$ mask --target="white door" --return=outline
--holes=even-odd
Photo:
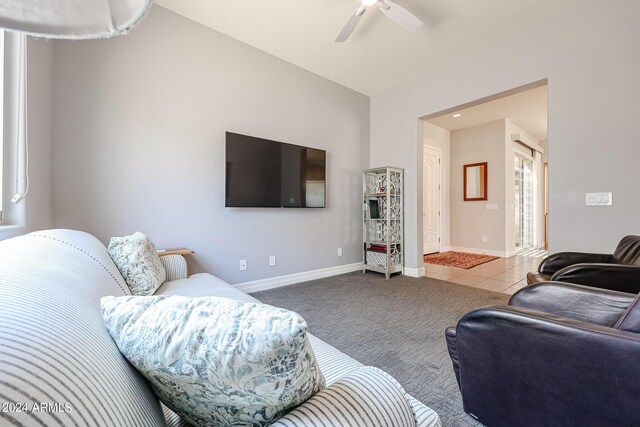
[[[423,189],[424,193],[423,198],[423,250],[424,254],[440,252],[440,156],[441,158],[440,150],[432,147],[425,146],[423,160]]]

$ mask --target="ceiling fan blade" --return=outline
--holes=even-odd
[[[382,0],[378,2],[378,6],[381,12],[394,22],[407,30],[412,32],[415,31],[423,25],[423,22],[413,14],[404,8],[389,0]]]
[[[359,22],[362,16],[366,10],[366,7],[362,6],[357,9],[344,26],[336,38],[335,42],[343,42],[347,40],[347,39],[355,29]]]

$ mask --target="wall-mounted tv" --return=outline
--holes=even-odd
[[[271,207],[294,208],[325,208],[326,195],[326,151],[228,132],[226,132],[226,184],[225,207]]]

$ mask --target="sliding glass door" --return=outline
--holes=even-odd
[[[533,247],[533,160],[517,152],[514,159],[515,171],[515,246],[517,250]]]

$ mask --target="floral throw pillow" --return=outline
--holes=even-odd
[[[137,295],[152,295],[156,290],[166,279],[166,272],[158,256],[156,247],[150,239],[142,233],[137,232],[130,236],[120,237],[113,237],[110,242],[108,249],[109,254],[128,285],[132,294]]]
[[[324,387],[325,380],[318,366],[307,335],[307,324],[297,313],[263,304],[242,302],[217,297],[191,298],[179,296],[156,296],[146,297],[127,296],[123,297],[104,297],[101,301],[103,318],[107,328],[123,355],[147,378],[156,394],[164,404],[193,425],[202,426],[267,426]]]

